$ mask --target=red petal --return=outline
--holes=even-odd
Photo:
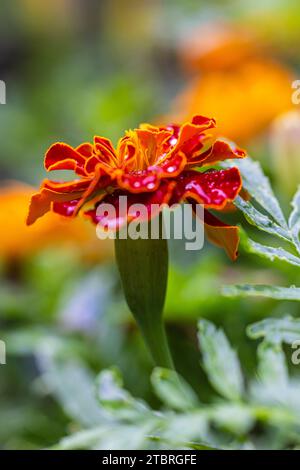
[[[206,116],[199,115],[195,115],[192,119],[192,124],[194,124],[198,126],[203,126],[207,128],[214,127],[215,127],[216,123],[214,119],[206,117]]]
[[[97,136],[96,137],[95,135],[94,140],[95,145],[100,144],[98,145],[106,147],[110,152],[115,153],[115,151],[112,143],[108,138]]]
[[[195,199],[198,203],[203,204],[208,208],[214,208],[220,210],[225,206],[227,202],[235,199],[239,192],[242,184],[240,174],[238,168],[231,168],[227,170],[211,171],[203,173],[195,171],[186,171],[179,176],[177,180],[177,185],[174,192],[174,198],[175,202],[190,198]]]
[[[110,140],[103,137],[98,137],[98,136],[94,138],[96,155],[99,159],[99,161],[100,161],[107,164],[111,166],[115,166],[117,161],[116,153]]]
[[[84,165],[86,161],[86,157],[70,146],[64,143],[56,143],[50,147],[46,153],[44,163],[46,170],[49,171],[62,169],[63,170],[74,170],[77,174],[81,175],[85,175],[84,170]]]
[[[144,220],[147,220],[157,215],[160,210],[159,206],[154,209],[153,205],[161,206],[163,204],[167,204],[170,200],[175,183],[176,182],[165,182],[165,180],[155,192],[139,194],[138,196],[126,191],[116,191],[112,194],[105,196],[100,203],[97,203],[94,209],[85,212],[84,214],[91,219],[92,222],[96,224],[100,223],[104,228],[108,228],[110,230],[119,230],[124,224],[133,220],[138,217],[142,216],[136,209],[131,207],[134,204],[143,204],[146,209],[147,214]],[[109,219],[109,214],[103,215],[97,213],[97,209],[103,204],[110,204],[115,208],[115,212]],[[120,196],[126,196],[127,198],[126,210],[123,214],[120,205]]]
[[[134,193],[153,192],[159,187],[161,178],[173,178],[178,176],[182,172],[186,165],[186,157],[182,152],[178,152],[169,158],[164,160],[156,165],[150,166],[145,170],[134,173],[128,173],[126,172],[119,174],[117,178],[118,184],[121,188]]]
[[[93,155],[87,160],[85,164],[84,169],[86,173],[86,174],[90,175],[94,173],[96,167],[100,162],[99,158],[97,156]]]
[[[146,170],[142,171],[139,173],[122,173],[117,177],[117,181],[120,188],[127,190],[133,193],[137,193],[152,192],[156,190],[160,184],[158,170],[149,168]]]
[[[93,152],[93,145],[89,143],[84,143],[80,145],[76,148],[76,151],[82,155],[84,157],[88,158],[92,156]]]
[[[53,202],[52,207],[53,212],[62,215],[66,217],[70,217],[74,216],[79,203],[80,203],[81,199],[80,198],[78,199],[74,199],[69,201],[59,202]]]
[[[180,152],[176,153],[171,157],[163,161],[159,166],[158,170],[161,178],[164,177],[166,178],[171,177],[176,177],[182,172],[186,165],[187,161],[185,156],[183,152],[179,151]]]

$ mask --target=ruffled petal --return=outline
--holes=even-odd
[[[142,171],[150,167],[157,166],[166,158],[168,150],[170,146],[168,142],[172,135],[173,131],[154,127],[144,126],[144,127],[131,131],[127,131],[125,138],[121,139],[118,146],[119,167],[123,169],[125,173],[132,172]]]
[[[83,192],[84,191],[88,188],[92,180],[90,179],[78,180],[67,182],[60,182],[52,181],[47,179],[43,181],[41,185],[40,190],[44,188],[51,190],[52,192],[61,193]]]
[[[74,170],[78,175],[82,176],[86,176],[84,169],[85,162],[87,157],[82,154],[82,148],[79,153],[79,151],[64,143],[55,143],[50,147],[46,153],[44,163],[45,167],[47,171],[58,170]]]
[[[231,168],[227,170],[209,171],[202,173],[195,171],[185,171],[178,177],[173,199],[176,202],[191,198],[208,208],[221,209],[225,207],[226,203],[235,199],[241,189],[242,183],[240,174],[238,168]]]
[[[95,136],[94,139],[94,143],[95,145],[100,144],[98,145],[103,146],[107,148],[111,153],[115,153],[115,151],[112,143],[110,139],[103,137],[99,136]]]
[[[51,190],[46,188],[42,188],[38,193],[34,194],[31,198],[28,215],[26,221],[26,225],[32,225],[37,219],[41,217],[52,209],[53,203],[58,202],[66,202],[71,201],[75,199],[80,199],[82,192],[60,193]]]
[[[186,155],[188,161],[192,161],[211,146],[214,134],[214,130],[216,126],[215,120],[201,116],[195,116],[192,120],[192,122],[189,122],[182,125],[179,132],[178,139],[173,151],[176,152],[180,150]]]
[[[246,158],[246,152],[242,149],[238,148],[234,143],[226,140],[217,140],[213,145],[211,149],[207,152],[207,156],[201,160],[202,165],[213,165],[219,162],[229,159]]]
[[[168,204],[171,198],[173,190],[176,184],[174,181],[164,181],[155,192],[139,194],[138,196],[130,192],[117,190],[117,191],[102,198],[100,202],[92,209],[85,212],[84,215],[90,219],[93,223],[102,225],[104,229],[114,230],[119,230],[122,226],[138,217],[140,221],[144,221],[154,217],[160,212],[162,204]],[[102,214],[97,209],[104,204],[110,204],[114,209],[111,214],[107,213]],[[141,204],[145,207],[145,212],[141,212],[133,207],[134,204]],[[119,198],[126,195],[127,199],[123,208]]]
[[[86,189],[83,193],[77,204],[74,208],[74,215],[76,215],[84,204],[91,198],[96,197],[97,193],[100,194],[103,189],[110,183],[110,179],[105,173],[104,176],[100,165],[96,169],[92,179],[90,183]]]
[[[106,138],[97,136],[94,139],[94,144],[95,153],[99,160],[99,161],[104,163],[110,166],[117,166],[117,164],[118,160],[113,146],[110,140]]]

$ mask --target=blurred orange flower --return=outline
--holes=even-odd
[[[255,36],[244,28],[223,23],[206,23],[199,28],[193,31],[192,34],[184,38],[179,46],[179,57],[185,70],[189,72],[209,71],[222,69],[232,67],[258,54],[259,46]]]
[[[71,223],[64,218],[54,213],[47,214],[47,216],[40,220],[32,227],[26,227],[25,221],[28,209],[28,202],[34,190],[32,187],[20,182],[15,181],[6,183],[0,191],[0,225],[2,229],[0,235],[0,257],[4,259],[18,259],[23,258],[44,248],[56,245],[58,243],[66,247],[69,246],[73,248],[80,246],[80,252],[87,260],[102,259],[112,257],[112,246],[109,240],[101,241],[96,238],[95,230],[91,228],[87,222],[81,219],[72,220]]]
[[[189,71],[197,71],[197,75],[191,79],[184,90],[175,100],[173,104],[171,114],[167,117],[167,121],[187,120],[197,112],[213,115],[219,124],[219,133],[241,143],[245,143],[251,138],[264,130],[276,116],[292,107],[291,98],[291,84],[293,80],[291,72],[281,65],[273,61],[262,51],[254,38],[237,28],[221,25],[212,25],[205,27],[201,33],[196,34],[186,41],[180,51],[185,68]]]

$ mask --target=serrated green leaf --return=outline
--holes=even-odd
[[[246,159],[236,160],[224,164],[227,166],[237,166],[241,173],[243,181],[243,186],[251,195],[274,219],[281,227],[288,229],[288,227],[283,213],[270,185],[269,179],[265,176],[259,163],[252,160],[249,156]]]
[[[120,449],[125,450],[135,450],[143,448],[146,448],[145,442],[146,440],[146,432],[150,430],[150,426],[139,427],[139,426],[116,424],[108,425],[108,424],[87,430],[84,430],[62,439],[53,449],[56,450],[116,450]]]
[[[280,342],[272,342],[267,339],[260,344],[258,348],[258,375],[259,379],[264,385],[268,385],[276,387],[280,386],[284,386],[288,381],[288,373],[286,361],[285,356],[283,352],[282,347]]]
[[[290,215],[288,223],[289,223],[289,228],[296,248],[299,253],[300,253],[300,242],[299,238],[300,230],[300,186],[293,199],[291,204],[293,209]]]
[[[111,419],[105,411],[106,410],[100,408],[94,395],[94,384],[93,377],[83,364],[77,361],[66,361],[56,360],[53,358],[44,356],[39,362],[40,366],[44,372],[43,376],[43,380],[49,389],[56,397],[64,410],[71,418],[85,427],[96,426]]]
[[[167,407],[179,410],[189,410],[195,408],[199,403],[197,396],[193,390],[187,382],[174,371],[165,368],[155,367],[151,376],[151,381],[156,394]]]
[[[143,418],[145,413],[149,412],[149,409],[144,402],[136,399],[127,391],[123,388],[123,381],[120,372],[115,368],[105,370],[100,373],[96,381],[96,395],[101,406],[108,412],[114,416],[116,415],[120,419],[124,419],[129,420]]]
[[[100,426],[98,427],[81,431],[74,434],[61,439],[59,443],[51,448],[54,450],[75,450],[79,449],[80,450],[91,449],[100,442],[103,436],[107,432],[106,427]]]
[[[263,297],[281,300],[289,300],[300,301],[300,288],[294,286],[286,287],[273,286],[263,285],[252,285],[244,284],[246,285],[241,285],[223,286],[221,291],[224,296],[231,297],[243,297],[254,296]]]
[[[242,211],[250,224],[255,226],[259,229],[266,232],[279,237],[287,241],[292,242],[291,237],[289,231],[283,228],[277,224],[271,219],[267,216],[258,211],[250,202],[244,200],[239,196],[235,199],[234,203],[238,209]]]
[[[248,336],[253,339],[263,338],[266,337],[270,342],[277,343],[281,341],[286,343],[291,344],[295,341],[300,339],[300,320],[292,317],[287,316],[283,318],[268,318],[266,319],[248,326],[247,331]]]
[[[283,261],[289,264],[296,266],[300,266],[300,258],[294,255],[280,247],[272,247],[260,244],[248,238],[247,239],[243,238],[243,247],[250,253],[256,254],[260,256],[268,259],[272,261],[277,260]]]
[[[217,427],[222,428],[235,434],[244,434],[250,430],[253,426],[255,421],[254,416],[252,411],[249,407],[239,403],[223,403],[225,404],[215,405],[212,410],[211,417],[213,422]]]
[[[203,355],[203,364],[211,383],[214,387],[221,395],[230,400],[240,400],[243,394],[243,379],[238,358],[236,353],[231,347],[226,336],[221,329],[217,330],[213,324],[205,319],[198,322],[198,337],[199,345]]]
[[[137,422],[132,424],[128,425],[121,424],[115,425],[110,428],[106,429],[106,433],[103,435],[101,440],[97,444],[92,447],[92,450],[138,450],[147,448],[147,435],[152,432],[153,427],[153,423],[150,422],[140,423]]]
[[[178,444],[189,441],[197,442],[201,441],[209,442],[210,437],[209,432],[209,420],[205,409],[200,409],[202,410],[197,409],[184,413],[168,413],[164,421],[165,426],[161,430],[159,436],[169,443]]]

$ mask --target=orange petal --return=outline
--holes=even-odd
[[[216,124],[214,119],[209,118],[202,116],[194,116],[192,122],[188,122],[182,125],[179,132],[178,140],[174,149],[174,152],[181,150],[186,156],[188,160],[193,159],[198,156],[206,150],[208,146],[208,142],[212,139],[214,131]]]
[[[45,179],[42,183],[40,189],[40,190],[45,188],[57,193],[69,193],[74,192],[85,191],[88,187],[92,179],[77,180],[69,182],[58,182]]]
[[[238,227],[228,225],[221,221],[205,209],[204,213],[205,231],[209,241],[220,247],[224,249],[231,260],[236,260],[238,255],[239,237],[239,231]]]
[[[52,204],[54,202],[64,202],[76,199],[81,197],[82,191],[78,192],[64,193],[59,193],[46,188],[42,188],[41,191],[33,195],[31,198],[28,215],[26,220],[26,224],[29,225],[33,224],[36,220],[51,210]]]
[[[208,154],[207,158],[202,160],[202,165],[212,165],[217,163],[228,159],[245,158],[247,153],[243,150],[235,146],[235,144],[229,141],[223,140],[217,140],[213,145],[210,152]]]

